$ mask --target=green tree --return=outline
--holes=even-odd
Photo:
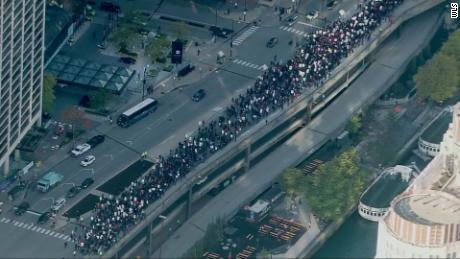
[[[177,22],[173,24],[170,29],[170,35],[174,38],[183,40],[186,39],[190,31],[190,29],[186,23],[184,22]]]
[[[52,112],[54,100],[55,100],[54,88],[57,83],[55,77],[50,74],[46,73],[44,73],[43,78],[43,87],[42,106],[43,112],[50,113]]]
[[[448,40],[444,43],[441,49],[441,53],[447,56],[450,56],[455,58],[458,63],[460,63],[460,29],[458,29],[450,35]]]
[[[73,142],[74,147],[75,145],[75,138],[78,133],[82,130],[85,129],[89,129],[91,126],[91,121],[87,118],[85,113],[78,108],[76,107],[71,107],[65,110],[64,110],[61,116],[62,121],[68,124],[72,125],[72,130],[71,135]]]
[[[294,196],[300,194],[302,191],[302,184],[304,177],[301,170],[300,170],[296,168],[289,168],[285,169],[282,175],[281,183],[282,187],[287,194],[288,197],[292,199]]]
[[[165,57],[167,52],[169,49],[170,43],[168,40],[165,36],[158,36],[151,40],[147,45],[145,49],[145,54],[153,61],[160,59]]]
[[[459,67],[457,62],[454,57],[448,56],[445,54],[436,54],[433,58],[420,68],[414,78],[417,88],[417,92],[419,96],[427,97],[437,102],[441,102],[453,96],[458,88],[459,84]]]
[[[136,31],[136,28],[126,23],[122,23],[121,26],[118,27],[114,30],[113,30],[109,36],[109,40],[113,42],[115,45],[121,49],[130,49],[135,43],[135,42],[139,41],[139,35]]]
[[[271,255],[269,251],[265,248],[264,248],[258,253],[257,258],[262,259],[269,259]]]
[[[361,120],[361,116],[358,114],[357,114],[350,118],[350,119],[347,125],[347,129],[350,134],[353,135],[358,134],[361,129],[362,125]]]
[[[368,177],[367,173],[359,167],[359,157],[355,148],[344,152],[332,160],[320,166],[313,174],[306,177],[306,183],[304,189],[304,197],[315,213],[321,218],[327,220],[337,220],[349,207],[359,201],[359,197],[363,190]]]

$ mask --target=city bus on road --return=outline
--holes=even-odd
[[[146,98],[145,100],[128,109],[120,115],[119,116],[117,120],[117,124],[121,127],[122,127],[126,128],[153,112],[157,109],[158,103],[155,99],[151,98]]]

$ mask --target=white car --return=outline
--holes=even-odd
[[[88,151],[91,147],[89,144],[85,143],[77,146],[71,151],[72,155],[76,157]]]
[[[311,11],[313,12],[309,12],[306,16],[307,19],[311,21],[312,20],[316,19],[319,15],[319,12],[317,11]]]
[[[93,155],[89,155],[85,157],[84,160],[81,161],[81,166],[85,167],[91,165],[95,160],[95,156]]]
[[[60,198],[56,200],[51,207],[52,212],[53,211],[57,211],[56,212],[60,210],[63,206],[64,208],[65,202],[66,204],[66,199],[64,198]]]

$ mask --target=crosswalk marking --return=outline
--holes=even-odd
[[[267,67],[264,63],[264,65],[259,65],[255,64],[242,60],[238,59],[234,59],[233,62],[234,63],[238,65],[240,65],[251,68],[258,70],[263,71],[267,69]]]
[[[71,237],[68,235],[61,233],[56,232],[50,229],[48,229],[44,227],[40,227],[36,226],[32,223],[28,223],[9,219],[9,218],[2,217],[0,220],[0,223],[9,224],[13,225],[13,226],[27,230],[33,231],[42,234],[47,235],[51,237],[58,238],[67,241],[72,241]]]
[[[257,26],[252,26],[249,28],[239,36],[231,43],[236,46],[240,45],[245,39],[246,39],[256,31],[259,27]]]
[[[302,31],[291,27],[281,26],[280,29],[290,32],[297,34],[301,36],[305,36],[304,37],[308,35],[308,33]]]

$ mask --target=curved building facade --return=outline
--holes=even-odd
[[[378,241],[376,254],[376,258],[460,258],[460,201],[457,197],[443,192],[427,190],[424,193],[404,195],[394,200],[391,208],[383,220],[379,225],[378,232]]]
[[[379,221],[376,258],[460,258],[460,103],[457,103],[453,110],[452,119],[440,145],[439,152],[405,191],[394,199],[386,215]]]

